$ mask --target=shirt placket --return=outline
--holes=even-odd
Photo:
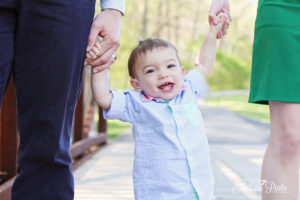
[[[188,131],[190,131],[185,129],[188,127],[184,127],[184,121],[186,116],[181,106],[177,106],[172,102],[171,102],[167,104],[172,114],[174,122],[175,122],[177,132],[177,136],[179,140],[179,141],[183,148],[185,152],[187,164],[189,169],[190,175],[189,173],[189,178],[193,188],[194,192],[196,192],[195,188],[195,184],[192,178],[192,175],[194,170],[192,164],[192,157],[190,154],[188,142],[186,138],[185,137],[184,132]]]

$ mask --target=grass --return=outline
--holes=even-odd
[[[249,87],[250,75],[250,66],[251,64],[249,62],[245,61],[221,51],[217,51],[215,64],[212,75],[209,77],[208,81],[209,87],[210,85],[210,90],[214,91],[229,90],[235,89],[237,90],[242,89],[246,89]]]
[[[132,126],[128,123],[123,122],[118,120],[108,120],[108,139],[111,140],[118,136],[122,133],[127,129],[131,127]]]
[[[205,104],[208,106],[220,107],[224,107],[237,113],[243,116],[245,116],[265,123],[269,123],[270,122],[269,113],[269,109],[267,105],[263,105],[257,104],[248,103],[248,95],[239,95],[237,96],[214,97],[209,97],[205,99]]]
[[[118,120],[107,120],[107,132],[108,140],[111,140],[115,138],[121,134],[127,129],[131,127],[130,123],[126,123]],[[98,123],[99,117],[99,113],[98,115],[99,110],[97,109],[94,115],[94,119],[96,124]]]

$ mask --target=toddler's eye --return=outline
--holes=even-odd
[[[173,68],[177,66],[173,64],[172,64],[171,64],[166,67],[168,68]]]
[[[146,74],[153,73],[154,71],[154,69],[148,69],[147,71],[146,69]]]

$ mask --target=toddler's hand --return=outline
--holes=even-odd
[[[91,61],[97,58],[100,52],[100,47],[101,49],[100,41],[101,43],[102,39],[101,37],[97,37],[99,38],[96,42],[94,46],[95,47],[93,47],[88,51],[86,53],[86,63],[88,63],[88,61]]]
[[[226,35],[227,31],[227,30],[229,27],[229,17],[226,13],[222,12],[221,12],[217,15],[216,20],[210,27],[210,31],[211,31],[217,35],[215,36],[219,39],[222,38],[223,35]]]
[[[111,60],[104,64],[99,66],[93,65],[93,62],[99,58],[100,57],[101,45],[102,38],[100,37],[98,37],[98,39],[95,44],[90,50],[86,52],[86,58],[84,64],[85,65],[90,65],[92,67],[92,71],[93,73],[97,73],[102,71],[107,68],[115,61],[116,57],[114,54],[111,59]]]

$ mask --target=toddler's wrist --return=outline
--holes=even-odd
[[[219,32],[214,26],[210,26],[210,30],[209,30],[208,34],[216,37],[217,36]]]
[[[109,67],[92,67],[91,73],[93,74],[91,75],[98,74],[109,73]]]

